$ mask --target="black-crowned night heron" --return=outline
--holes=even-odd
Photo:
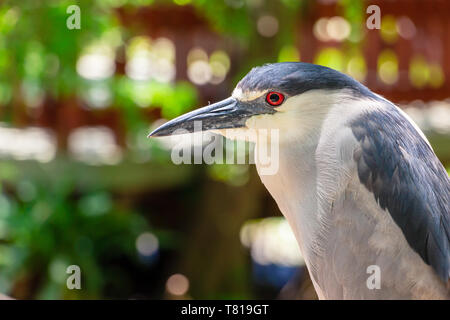
[[[450,179],[423,133],[402,110],[350,77],[334,70],[312,64],[291,62],[266,65],[252,69],[238,84],[230,98],[188,113],[164,124],[152,132],[149,136],[166,136],[181,128],[194,131],[194,121],[202,121],[202,130],[215,130],[226,135],[226,128],[243,131],[253,129],[279,129],[279,166],[276,174],[259,176],[276,201],[295,234],[319,298],[326,299],[442,299],[450,297],[449,283],[450,271]],[[379,268],[379,287],[368,286],[368,281],[370,267]],[[259,173],[261,165],[255,161]]]

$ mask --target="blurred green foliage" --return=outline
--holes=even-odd
[[[105,295],[104,288],[112,278],[119,286],[122,279],[108,274],[109,268],[104,268],[104,264],[114,259],[125,258],[137,262],[135,243],[136,237],[148,228],[148,224],[142,216],[119,206],[106,190],[98,190],[76,196],[73,192],[73,185],[68,181],[62,181],[56,186],[38,185],[26,179],[17,183],[16,196],[0,194],[0,291],[11,292],[22,298],[99,298]],[[65,285],[67,277],[66,268],[73,263],[79,265],[84,275],[82,286],[84,290],[67,290]],[[38,289],[33,292],[34,286]]]

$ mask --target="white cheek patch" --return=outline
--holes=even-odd
[[[277,114],[262,114],[260,115],[255,115],[246,120],[245,125],[247,128],[254,129],[263,129],[272,128],[274,123],[272,122],[277,118]]]
[[[238,100],[243,101],[250,101],[258,98],[263,95],[267,92],[267,90],[261,91],[248,91],[244,92],[239,88],[235,88],[231,96]]]

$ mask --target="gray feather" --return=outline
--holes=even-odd
[[[383,209],[387,209],[396,223],[402,231],[408,243],[421,257],[425,262],[433,267],[436,272],[445,282],[450,278],[450,181],[448,175],[431,148],[407,119],[398,111],[396,107],[386,102],[387,109],[368,112],[359,117],[351,123],[353,133],[360,144],[361,151],[355,152],[354,158],[357,163],[359,179],[373,195]]]

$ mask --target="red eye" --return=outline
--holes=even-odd
[[[278,92],[269,92],[266,97],[266,101],[271,105],[274,106],[278,106],[282,104],[284,100],[284,95]]]

